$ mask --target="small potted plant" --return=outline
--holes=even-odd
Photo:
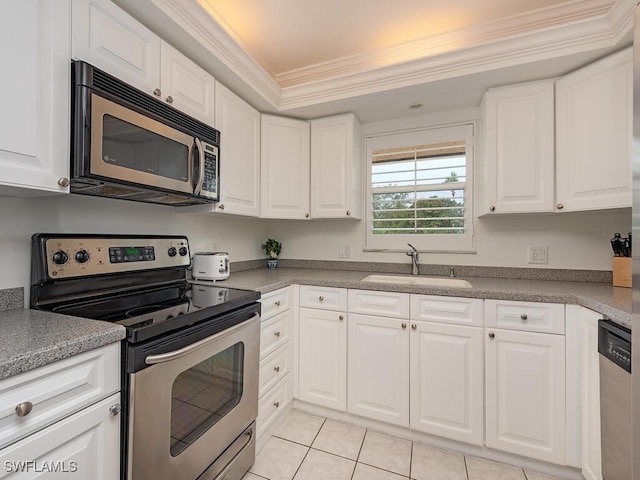
[[[279,241],[270,238],[260,246],[265,250],[266,255],[269,257],[268,262],[268,268],[277,268],[277,256],[281,253],[282,245]]]

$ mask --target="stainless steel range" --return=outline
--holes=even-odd
[[[215,286],[192,285],[184,279],[190,261],[188,238],[181,236],[117,236],[37,234],[32,237],[32,272],[31,307],[69,315],[117,323],[126,327],[127,332],[123,347],[123,417],[122,480],[235,480],[241,478],[253,462],[255,455],[255,419],[257,415],[260,295],[256,292]]]

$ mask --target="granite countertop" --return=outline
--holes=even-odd
[[[14,375],[90,350],[119,341],[125,337],[125,327],[107,322],[92,320],[30,309],[17,308],[8,310],[0,311],[0,329],[2,336],[0,342],[0,379]]]
[[[614,287],[608,283],[569,281],[531,280],[506,278],[460,277],[471,284],[472,288],[440,287],[431,287],[385,283],[377,283],[363,282],[362,279],[373,272],[295,268],[281,268],[271,269],[264,268],[231,273],[229,279],[218,283],[226,287],[257,290],[266,293],[293,284],[326,286],[449,296],[573,304],[583,306],[599,313],[631,329],[632,289],[628,288]]]

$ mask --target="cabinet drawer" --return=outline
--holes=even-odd
[[[485,325],[489,327],[496,327],[515,330],[560,334],[564,334],[565,330],[564,305],[543,303],[497,300],[485,300]]]
[[[304,307],[346,312],[347,308],[347,290],[343,288],[308,286],[300,286],[300,306]]]
[[[263,321],[268,319],[279,313],[283,312],[291,308],[293,304],[293,287],[287,287],[263,295],[260,301],[261,303],[261,315]]]
[[[115,343],[68,358],[0,381],[0,448],[12,443],[113,393],[120,390],[120,343]],[[19,417],[16,412],[17,405],[29,402],[33,405],[32,409],[27,415]]]
[[[257,437],[260,437],[276,419],[280,413],[284,410],[292,398],[292,390],[291,386],[292,376],[288,374],[272,389],[263,397],[259,400],[258,409],[258,416],[256,422]]]
[[[474,299],[426,295],[419,295],[411,294],[411,320],[423,320],[441,323],[466,325],[473,326],[482,326],[483,322],[483,300],[479,299]]]
[[[293,312],[290,310],[281,313],[261,323],[260,344],[260,357],[263,358],[270,353],[274,351],[282,345],[289,341],[291,334],[292,320]]]
[[[281,379],[291,371],[291,342],[287,342],[277,350],[270,354],[260,361],[259,388],[259,396],[262,396]]]
[[[348,308],[350,313],[356,313],[368,315],[380,316],[398,318],[409,318],[409,294],[403,293],[360,290],[350,289],[348,295]]]

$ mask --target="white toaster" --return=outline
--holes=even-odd
[[[192,266],[192,275],[194,279],[201,280],[223,280],[228,278],[230,273],[229,256],[227,252],[199,252],[194,254]]]

